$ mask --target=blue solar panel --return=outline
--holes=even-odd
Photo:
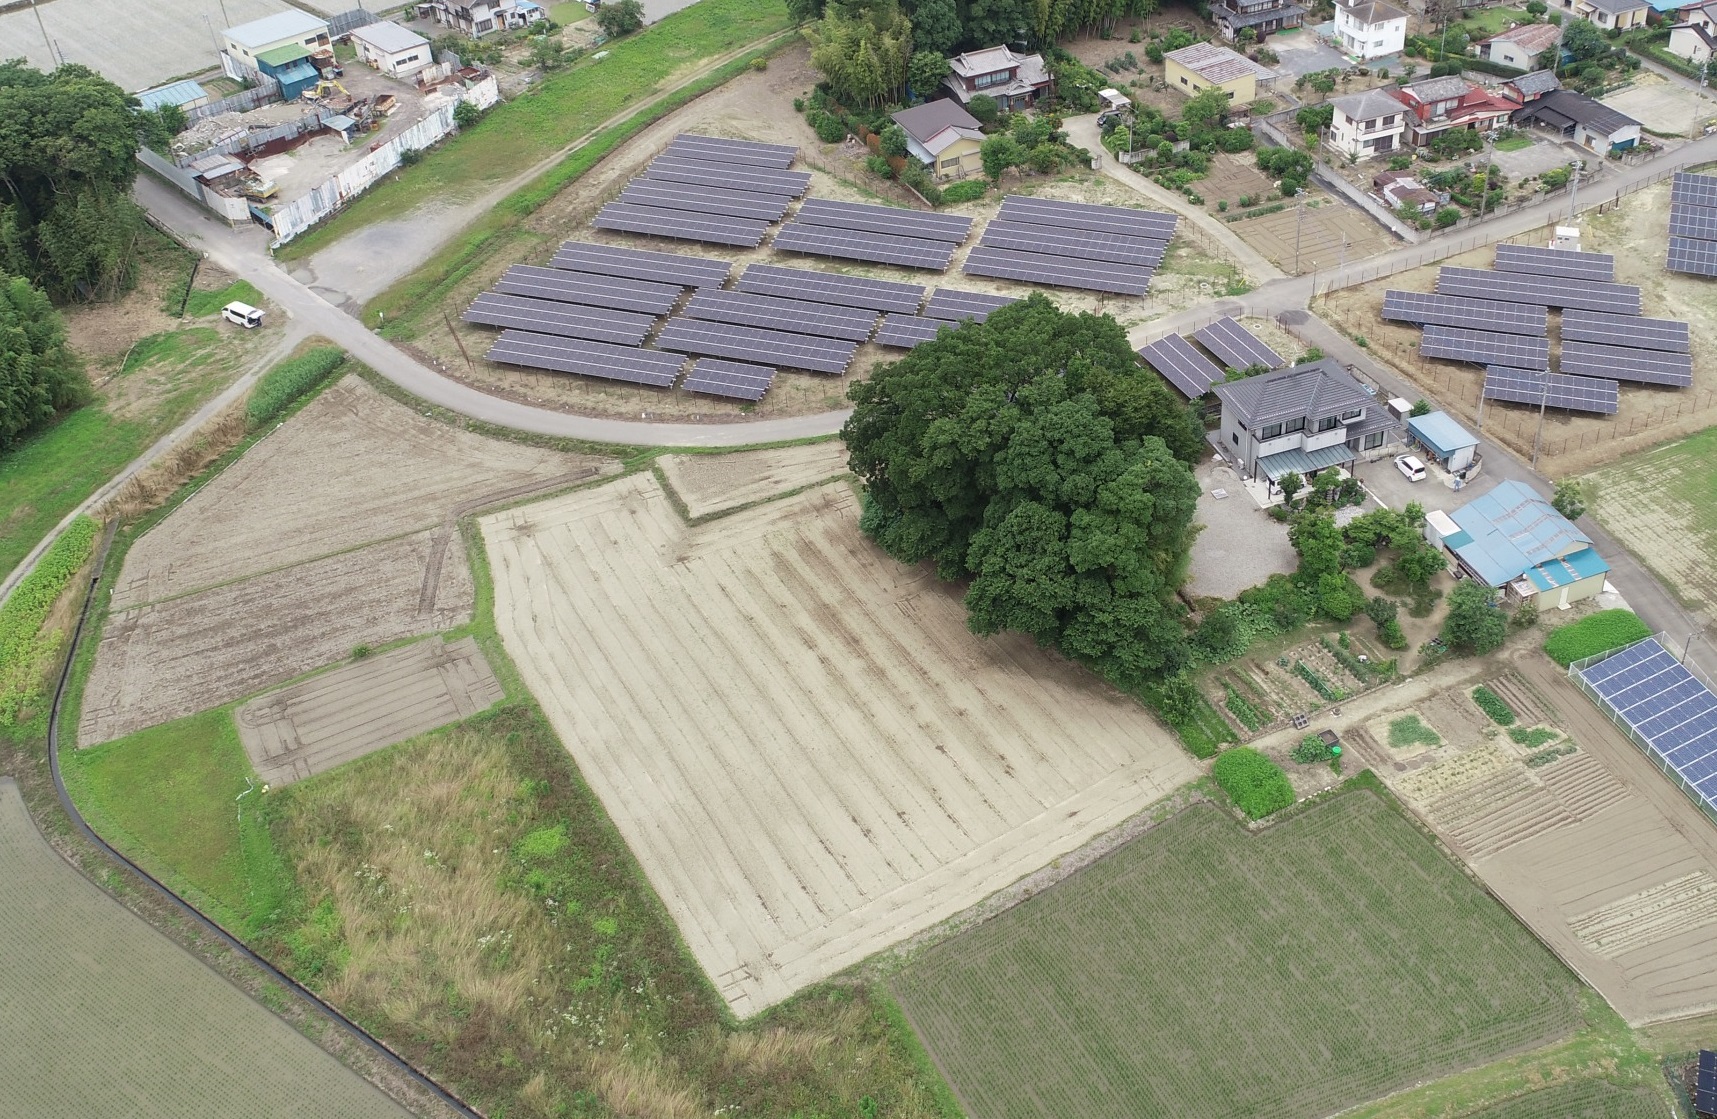
[[[1582,671],[1581,675],[1595,688],[1618,673],[1638,663],[1655,652],[1662,651],[1655,642],[1651,642],[1651,648],[1645,648],[1644,644],[1628,648]]]
[[[1672,737],[1678,744],[1694,736],[1690,724],[1717,704],[1717,697],[1713,697],[1697,680],[1687,678],[1677,682],[1655,705],[1656,714],[1638,717],[1637,725],[1642,734],[1654,739]]]
[[[1717,816],[1717,694],[1654,639],[1647,639],[1580,671],[1579,675],[1597,694],[1604,705],[1632,730],[1650,754],[1675,773],[1712,814]]]
[[[1635,664],[1605,681],[1601,691],[1607,701],[1619,711],[1625,714],[1637,703],[1662,690],[1668,683],[1661,677],[1668,667],[1664,662],[1670,658],[1660,650],[1650,658]]]
[[[1717,802],[1717,773],[1697,784],[1698,791],[1709,801]]]

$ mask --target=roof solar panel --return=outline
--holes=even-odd
[[[1193,337],[1213,353],[1230,368],[1243,371],[1257,364],[1272,370],[1284,367],[1289,363],[1232,317],[1224,317],[1194,332]]]
[[[798,149],[791,146],[682,133],[676,136],[666,149],[668,153],[713,161],[780,169],[789,168],[798,155]]]
[[[1642,308],[1640,289],[1635,286],[1559,277],[1543,277],[1443,265],[1440,270],[1436,286],[1436,293],[1560,308],[1572,307],[1623,314],[1638,315]]]
[[[1707,207],[1717,207],[1717,176],[1709,176],[1677,171],[1672,182],[1671,201],[1673,205],[1691,205]]]
[[[1542,402],[1546,407],[1614,416],[1619,409],[1619,384],[1613,380],[1516,369],[1499,366],[1487,366],[1483,394],[1486,399],[1537,406]]]
[[[824,373],[843,373],[851,362],[856,348],[851,342],[793,334],[761,328],[676,317],[669,320],[657,336],[656,345],[662,349],[679,351],[695,355],[754,361]]]
[[[506,329],[487,353],[487,358],[497,363],[583,375],[656,387],[670,387],[684,364],[684,358],[679,355],[582,340],[554,337]]]
[[[1564,340],[1561,348],[1560,369],[1565,373],[1676,387],[1689,387],[1692,383],[1692,355]]]
[[[1179,219],[1173,214],[1127,207],[1065,202],[1024,195],[1008,195],[1004,199],[997,218],[1018,223],[1077,229],[1167,241],[1173,236]]]
[[[1564,341],[1574,340],[1684,353],[1690,352],[1690,329],[1688,323],[1672,320],[1608,314],[1597,312],[1570,309],[1562,313],[1561,334]]]
[[[1025,225],[998,219],[989,222],[980,241],[981,245],[1024,252],[1042,253],[1155,268],[1161,263],[1168,243],[1163,241],[1124,237],[1084,230]]]
[[[762,195],[644,179],[635,179],[625,187],[618,198],[621,202],[633,205],[778,222],[792,201],[784,196]]]
[[[1545,339],[1435,325],[1425,327],[1419,349],[1423,357],[1448,359],[1480,365],[1495,365],[1526,369],[1549,368],[1549,342]]]
[[[881,311],[915,313],[924,297],[924,288],[918,285],[778,266],[754,264],[746,267],[735,287],[741,291]]]
[[[495,291],[571,304],[610,308],[660,315],[671,310],[683,292],[678,286],[524,265],[509,267],[495,285]]]
[[[952,321],[970,320],[981,322],[986,321],[990,314],[1004,306],[1017,302],[1016,298],[947,288],[938,288],[932,295],[923,311],[924,317]]]
[[[1547,337],[1548,311],[1543,306],[1392,289],[1386,291],[1381,317],[1386,320],[1423,325],[1440,325],[1537,337]]]
[[[1111,292],[1139,296],[1148,292],[1152,269],[1053,255],[1012,251],[979,245],[971,248],[962,269],[969,274],[1009,279],[1041,285]]]
[[[655,323],[652,316],[506,294],[484,293],[479,295],[462,316],[465,322],[519,329],[535,333],[602,341],[620,345],[635,346],[642,342]]]
[[[732,264],[724,260],[578,241],[565,241],[551,263],[558,269],[689,287],[718,287],[725,283],[732,271]]]
[[[890,314],[885,316],[876,333],[875,341],[880,345],[894,348],[911,349],[921,344],[935,339],[940,329],[957,325],[947,321],[903,314]]]
[[[1545,276],[1554,276],[1608,282],[1613,282],[1615,259],[1612,255],[1528,245],[1516,245],[1503,243],[1496,246],[1495,266],[1499,271]]]
[[[682,386],[689,391],[730,398],[754,401],[762,398],[774,379],[777,371],[768,367],[713,358],[700,358],[695,361]]]
[[[1171,334],[1147,345],[1138,351],[1140,357],[1191,400],[1205,394],[1213,384],[1225,380],[1225,372],[1199,352],[1183,337]]]
[[[781,227],[772,243],[776,250],[843,259],[890,264],[902,267],[939,271],[946,269],[957,246],[951,242],[901,236],[888,236],[867,232],[851,232],[824,226],[809,225],[795,221]]]
[[[876,311],[837,306],[734,291],[709,290],[695,293],[682,312],[686,317],[760,327],[787,332],[863,342],[869,339],[877,318]]]
[[[1704,276],[1717,276],[1717,242],[1673,236],[1668,241],[1668,255],[1666,267],[1671,271]]]
[[[741,166],[672,155],[663,155],[652,161],[643,173],[645,178],[689,183],[757,193],[798,197],[809,188],[810,173]]]
[[[796,214],[796,222],[840,229],[963,243],[969,235],[973,219],[957,215],[930,213],[900,207],[850,203],[807,197]]]
[[[718,215],[701,215],[682,211],[639,206],[626,203],[609,203],[600,210],[592,223],[596,228],[676,239],[753,248],[761,243],[768,229],[769,222]]]

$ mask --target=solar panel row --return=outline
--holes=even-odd
[[[543,334],[607,342],[634,347],[643,341],[654,323],[652,316],[499,293],[483,293],[478,296],[462,317],[467,322],[518,329]]]
[[[996,219],[1026,224],[1059,227],[1166,241],[1172,239],[1179,218],[1172,214],[1126,207],[1064,202],[1021,195],[1010,195],[1004,198]]]
[[[1698,800],[1706,812],[1717,818],[1717,696],[1653,638],[1649,638],[1577,671],[1580,677],[1620,722],[1624,723],[1664,771],[1674,775],[1683,789]]]
[[[952,325],[948,321],[901,314],[890,314],[885,316],[876,333],[875,341],[880,345],[895,348],[912,349],[921,344],[935,339],[939,330]]]
[[[1717,177],[1686,172],[1677,172],[1672,182],[1671,201],[1673,205],[1684,205],[1717,208]]]
[[[618,277],[686,287],[721,287],[732,272],[732,264],[722,260],[575,241],[563,242],[551,263],[555,268],[607,277]]]
[[[1670,218],[1666,265],[1670,271],[1703,276],[1717,276],[1717,177],[1678,172],[1672,181]]]
[[[784,332],[863,342],[869,339],[877,317],[875,311],[739,292],[712,290],[695,293],[682,313],[689,318],[761,327]]]
[[[700,358],[695,361],[682,386],[689,391],[730,398],[754,401],[762,398],[774,379],[776,371],[771,368],[745,363],[709,358]]]
[[[1640,289],[1634,286],[1558,277],[1543,277],[1443,265],[1439,272],[1436,289],[1439,294],[1530,304],[1554,308],[1572,307],[1630,315],[1640,314],[1642,309]]]
[[[1717,276],[1717,242],[1672,236],[1669,240],[1668,259],[1668,268],[1672,271],[1705,276]]]
[[[1706,241],[1717,241],[1717,209],[1686,206],[1672,210],[1669,220],[1669,231],[1670,235]]]
[[[807,197],[796,214],[796,222],[840,229],[963,243],[969,235],[973,219],[956,215],[930,213],[891,206],[848,203]]]
[[[684,182],[763,194],[799,197],[809,188],[810,173],[743,166],[663,154],[647,165],[644,178]]]
[[[915,313],[923,299],[925,289],[918,285],[768,265],[753,264],[746,268],[735,285],[739,291],[888,312]]]
[[[1536,246],[1497,244],[1494,265],[1499,271],[1610,282],[1614,280],[1615,259],[1612,255]]]
[[[681,156],[727,163],[784,169],[790,167],[797,157],[798,151],[795,147],[682,133],[676,136],[665,151]]]
[[[1015,298],[948,288],[938,288],[927,302],[922,313],[924,317],[952,321],[968,320],[983,322],[997,309],[1017,301]]]
[[[713,215],[720,215],[774,222],[783,216],[791,200],[785,196],[763,195],[647,180],[636,179],[623,189],[619,200],[627,204]]]
[[[794,221],[782,226],[773,243],[776,250],[830,257],[891,264],[905,267],[939,271],[947,269],[957,245],[949,241],[851,231]]]
[[[613,278],[526,265],[509,267],[496,284],[495,291],[571,304],[618,309],[651,314],[661,314],[670,311],[681,295],[681,287],[644,281]]]
[[[963,270],[969,274],[1016,280],[1040,285],[1102,291],[1137,296],[1146,295],[1152,270],[1104,262],[994,248],[981,244],[971,249],[963,265]]]
[[[1224,317],[1209,325],[1194,332],[1194,337],[1229,367],[1236,370],[1245,370],[1257,364],[1271,370],[1284,367],[1289,363],[1250,332],[1232,317]]]
[[[851,342],[800,335],[748,326],[709,322],[676,316],[668,320],[655,340],[658,347],[694,355],[755,361],[816,372],[842,374],[851,362],[856,346]]]
[[[559,338],[506,329],[486,354],[489,360],[504,364],[569,373],[658,387],[671,387],[686,359],[679,355],[576,339]]]
[[[1549,342],[1545,339],[1445,326],[1426,326],[1420,345],[1420,354],[1425,357],[1450,359],[1479,365],[1495,365],[1526,369],[1549,368]]]
[[[1692,383],[1692,355],[1574,341],[1564,341],[1561,348],[1560,368],[1563,373],[1677,387],[1689,387]]]
[[[596,228],[690,241],[754,248],[761,244],[769,225],[767,221],[690,212],[618,202],[604,205],[592,222]]]
[[[1690,352],[1690,328],[1688,323],[1673,320],[1617,315],[1571,309],[1562,313],[1561,334],[1563,339],[1593,342],[1680,353]]]
[[[1548,312],[1543,306],[1392,289],[1386,291],[1382,312],[1382,319],[1422,325],[1439,325],[1539,337],[1547,336]]]
[[[1183,337],[1171,334],[1147,345],[1138,351],[1138,355],[1190,400],[1204,395],[1214,383],[1224,380],[1226,372],[1200,353]]]
[[[997,219],[988,225],[981,240],[982,245],[1025,252],[1118,263],[1153,269],[1160,265],[1168,242],[1140,238],[1113,236],[1081,230],[1067,230],[1029,225]]]
[[[1613,380],[1490,366],[1486,370],[1483,393],[1485,399],[1562,409],[1608,415],[1616,414],[1619,407],[1619,384]]]

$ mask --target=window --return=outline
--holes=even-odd
[[[1179,78],[1180,84],[1184,85],[1188,85],[1188,81],[1186,77],[1183,76]]]
[[[493,30],[494,26],[493,20],[485,20],[477,21],[474,26],[474,32],[478,34],[485,33]]]
[[[1010,71],[1003,71],[981,75],[976,78],[974,84],[975,88],[982,89],[1006,83],[1009,79]]]
[[[1235,446],[1239,446],[1239,442],[1238,433],[1231,433],[1231,441]]]
[[[1363,409],[1357,408],[1342,411],[1340,418],[1343,422],[1355,419],[1360,417]]]
[[[1385,432],[1379,431],[1364,436],[1363,448],[1367,450],[1378,448],[1383,444],[1385,437]]]
[[[1317,422],[1316,431],[1319,433],[1326,432],[1334,429],[1340,425],[1340,420],[1334,416],[1320,418]]]
[[[1303,417],[1287,421],[1284,426],[1284,432],[1290,433],[1302,432],[1305,428],[1306,422]]]
[[[414,53],[408,56],[401,58],[396,65],[404,65],[413,63],[419,60],[419,55]]]
[[[1276,423],[1265,427],[1259,431],[1258,435],[1260,439],[1265,440],[1273,439],[1282,435],[1284,425],[1280,423]]]

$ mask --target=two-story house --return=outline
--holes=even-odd
[[[1407,111],[1401,102],[1380,90],[1371,90],[1334,99],[1331,123],[1324,142],[1338,153],[1357,159],[1393,152],[1403,146]]]
[[[1250,28],[1258,40],[1262,40],[1272,32],[1302,27],[1305,8],[1289,0],[1212,0],[1209,7],[1209,18],[1214,22],[1225,39],[1231,42],[1238,41],[1241,31]]]
[[[1671,26],[1668,50],[1696,65],[1707,65],[1717,51],[1717,0],[1707,0],[1709,2],[1682,7],[1677,13],[1677,21]]]
[[[1453,75],[1434,78],[1389,90],[1389,94],[1407,108],[1405,143],[1414,147],[1426,146],[1435,135],[1457,128],[1487,130],[1498,127],[1519,106],[1459,77]]]
[[[1271,500],[1280,500],[1279,480],[1291,472],[1308,481],[1323,471],[1349,465],[1364,451],[1376,451],[1389,442],[1396,428],[1391,416],[1338,361],[1327,359],[1234,381],[1218,383],[1211,388],[1221,405],[1220,444],[1223,452],[1247,479],[1267,480]]]
[[[545,8],[531,0],[430,0],[417,5],[417,16],[432,18],[435,23],[452,28],[474,38],[500,31],[519,29],[547,18]]]
[[[1524,71],[1538,70],[1540,59],[1560,42],[1561,26],[1546,23],[1530,23],[1518,25],[1477,43],[1477,56],[1493,63]]]
[[[1408,18],[1408,13],[1384,0],[1339,0],[1335,7],[1334,28],[1338,48],[1351,57],[1364,61],[1396,55],[1403,51]]]
[[[963,53],[949,60],[951,72],[943,81],[944,85],[963,106],[969,104],[972,98],[981,94],[990,96],[1003,111],[1017,111],[1030,108],[1051,83],[1043,57],[1039,54],[1021,55],[1003,45],[976,51]]]
[[[1562,7],[1579,18],[1585,19],[1604,30],[1643,27],[1652,8],[1645,0],[1562,0]]]

